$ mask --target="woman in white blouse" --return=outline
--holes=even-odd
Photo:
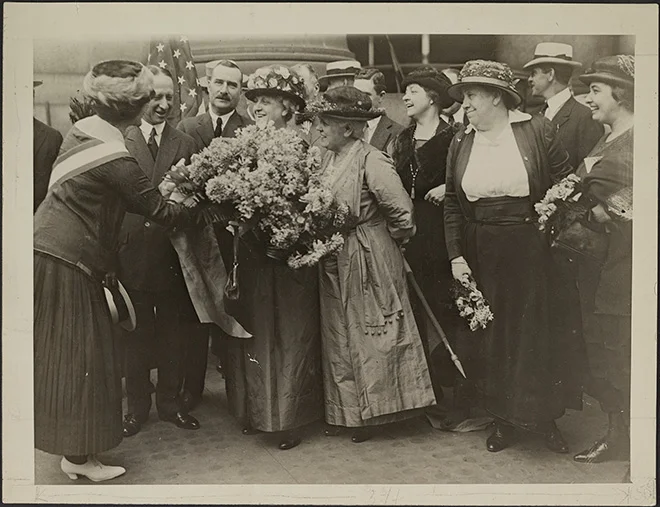
[[[480,403],[495,419],[495,431],[487,438],[487,449],[492,452],[500,451],[512,444],[515,426],[542,434],[549,450],[562,453],[568,452],[568,447],[555,423],[567,408],[582,408],[579,382],[569,378],[575,370],[567,359],[575,360],[580,357],[554,328],[557,319],[553,316],[553,264],[548,245],[535,226],[533,204],[541,199],[549,187],[569,172],[568,155],[559,142],[549,121],[515,110],[522,100],[514,86],[512,72],[506,64],[478,60],[467,62],[460,74],[458,82],[449,88],[448,93],[462,104],[470,124],[452,140],[448,156],[445,208],[445,236],[454,279],[472,275],[489,303],[495,318],[483,331],[466,331],[458,352],[465,365],[468,379],[473,380]]]

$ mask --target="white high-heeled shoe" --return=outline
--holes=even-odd
[[[87,462],[80,465],[72,463],[63,457],[61,461],[61,469],[70,479],[75,480],[80,476],[84,476],[95,482],[110,480],[122,475],[126,472],[125,468],[118,466],[109,466],[101,464],[95,457],[89,456]]]

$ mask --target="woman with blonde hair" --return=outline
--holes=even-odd
[[[84,475],[93,481],[105,481],[125,473],[124,467],[104,465],[96,458],[97,454],[115,447],[122,441],[122,393],[118,355],[115,349],[115,330],[103,286],[111,288],[118,284],[114,278],[118,236],[125,210],[141,214],[163,225],[180,226],[192,223],[193,214],[185,205],[173,204],[165,200],[153,186],[125,147],[123,134],[129,126],[139,124],[143,108],[153,92],[153,76],[143,64],[130,61],[114,60],[99,63],[85,76],[83,84],[84,97],[91,101],[95,114],[76,122],[65,138],[52,173],[48,194],[34,216],[34,373],[35,447],[48,453],[62,455],[61,468],[72,480]]]

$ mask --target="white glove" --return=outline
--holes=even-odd
[[[451,264],[452,274],[454,278],[459,281],[465,277],[469,276],[473,273],[464,258],[461,256],[451,260]]]

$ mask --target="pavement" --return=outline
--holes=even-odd
[[[583,450],[606,431],[606,418],[595,400],[586,397],[583,412],[570,411],[557,423],[573,451],[567,455],[557,455],[547,450],[540,438],[523,433],[514,446],[495,454],[486,451],[485,440],[490,430],[451,434],[435,429],[422,417],[386,426],[372,440],[358,444],[351,443],[349,431],[336,437],[324,437],[320,421],[302,429],[303,444],[291,450],[282,451],[277,448],[277,438],[269,434],[242,435],[240,426],[227,411],[223,378],[215,369],[214,358],[210,356],[203,402],[192,414],[200,420],[201,428],[195,431],[182,430],[170,423],[159,421],[154,407],[149,420],[140,433],[123,441],[118,447],[99,456],[103,463],[124,466],[128,473],[110,482],[114,484],[164,485],[273,484],[549,484],[621,483],[629,466],[628,461],[586,465],[577,464],[572,459],[572,453]],[[72,482],[59,468],[60,457],[35,450],[35,483],[39,485],[88,485],[94,484],[85,478]]]

